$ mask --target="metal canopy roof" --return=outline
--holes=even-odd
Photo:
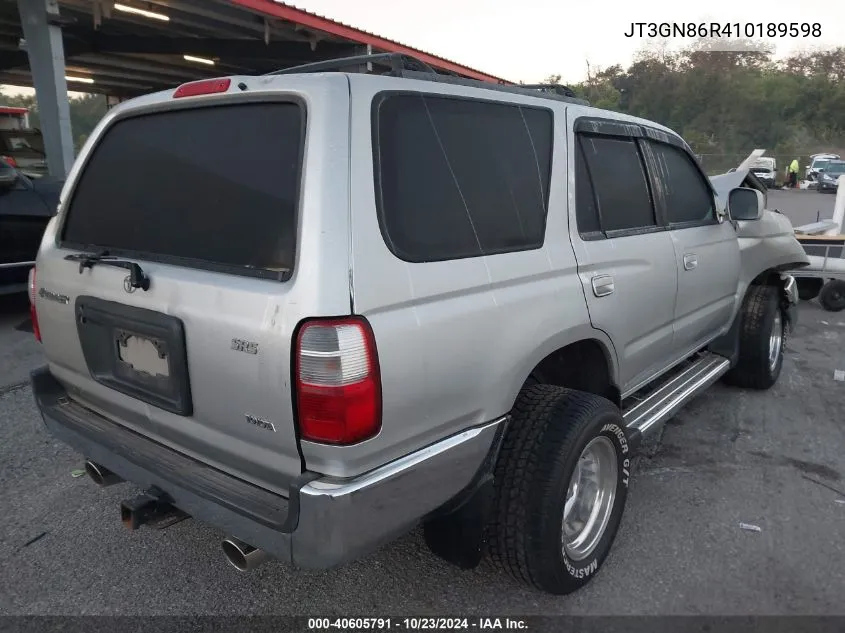
[[[499,78],[303,10],[269,0],[59,0],[67,73],[69,90],[88,91],[122,97],[128,97],[173,87],[187,81],[230,74],[258,74],[305,63],[366,52],[368,46],[373,52],[400,52],[417,57],[441,72],[492,82],[509,83]],[[0,2],[0,84],[33,86],[16,2]]]

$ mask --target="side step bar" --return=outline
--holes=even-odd
[[[722,356],[706,352],[643,399],[624,411],[623,415],[627,428],[636,435],[645,436],[649,431],[657,429],[663,423],[669,419],[691,400],[713,384],[730,369],[730,361]]]

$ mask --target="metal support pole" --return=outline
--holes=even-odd
[[[73,163],[74,151],[65,73],[65,62],[61,28],[58,24],[59,9],[57,0],[17,0],[35,90],[50,175],[62,179],[66,177]]]

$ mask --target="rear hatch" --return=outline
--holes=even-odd
[[[301,77],[284,81],[287,91],[253,77],[231,82],[231,92],[177,99],[170,92],[112,113],[71,177],[57,221],[49,228],[37,261],[37,311],[43,344],[53,375],[68,388],[70,397],[120,424],[214,467],[282,494],[302,471],[292,407],[290,340],[302,317],[349,313],[348,269],[344,250],[347,216],[345,139],[348,135],[348,90],[342,77],[318,85]],[[306,150],[306,136],[322,144],[331,135],[340,154]],[[151,281],[148,289],[131,286],[133,263]],[[79,254],[105,252],[119,261],[80,261]],[[335,242],[330,256],[344,265],[330,266],[319,244]],[[336,194],[309,195],[308,191],[323,191],[328,179],[339,185]],[[315,284],[315,269],[323,274],[324,287]],[[252,91],[242,94],[237,83],[249,84]],[[299,239],[304,234],[321,236],[321,240]]]

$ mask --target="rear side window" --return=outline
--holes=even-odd
[[[276,278],[286,278],[294,266],[303,134],[304,110],[297,104],[276,102],[205,107],[139,116],[120,121],[105,133],[82,173],[69,206],[62,238],[67,245],[165,261],[178,260],[184,264]]]
[[[661,143],[651,143],[656,166],[655,177],[660,181],[668,219],[671,224],[684,223],[702,223],[711,220],[715,222],[713,196],[703,177],[693,163],[688,154],[676,147]]]
[[[553,118],[549,110],[414,93],[384,95],[374,103],[374,163],[379,220],[385,241],[395,256],[410,262],[439,261],[538,248],[543,245],[551,166]]]
[[[602,136],[579,135],[582,152],[595,193],[602,230],[606,232],[647,228],[656,226],[656,219],[642,160],[636,142],[632,139],[626,139]]]

